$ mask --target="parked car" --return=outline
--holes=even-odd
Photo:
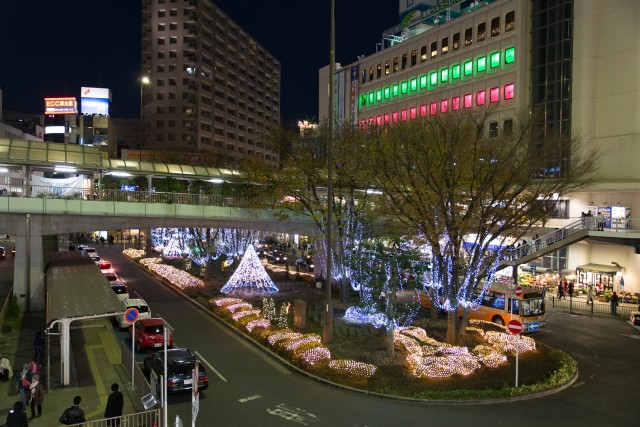
[[[119,277],[115,272],[111,271],[111,272],[104,273],[104,277],[110,282],[121,280]]]
[[[132,336],[132,331],[135,326],[135,347],[138,352],[143,349],[148,347],[155,348],[161,348],[164,344],[164,331],[165,323],[162,318],[150,318],[137,321],[135,324],[129,327],[129,335]],[[168,339],[167,347],[173,347],[173,337],[172,332],[169,328],[168,333]]]
[[[287,259],[287,258],[283,251],[281,250],[274,250],[272,251],[267,253],[267,261],[274,264],[281,263],[286,263]]]
[[[91,247],[84,247],[84,249],[82,249],[83,252],[89,256],[93,256],[97,255],[97,252],[95,248]]]
[[[5,259],[6,255],[4,247],[0,247],[0,260],[4,260]]]
[[[128,299],[123,299],[122,302],[124,306],[125,311],[130,308],[137,308],[139,315],[138,320],[146,319],[151,318],[151,311],[148,305],[143,299],[139,298],[130,298]],[[124,316],[118,316],[117,318],[120,328],[125,328],[130,325],[124,320]]]
[[[128,288],[124,282],[120,280],[117,280],[109,283],[112,290],[116,293],[117,296],[121,301],[129,298]]]
[[[175,393],[183,391],[188,391],[193,389],[193,376],[192,372],[195,367],[195,363],[198,359],[196,355],[192,350],[185,348],[167,349],[167,389],[169,393]],[[144,366],[147,373],[154,372],[159,377],[164,373],[164,351],[159,351],[147,355],[144,360]],[[198,390],[204,390],[208,388],[208,376],[204,364],[199,363]]]
[[[89,257],[94,261],[95,263],[96,261],[96,264],[102,260],[103,259],[99,256],[97,255],[93,255]]]
[[[304,271],[313,272],[314,268],[313,258],[311,257],[301,257],[296,260],[296,268],[300,271]]]
[[[635,312],[631,312],[630,319],[631,323],[636,326],[640,326],[640,311],[633,311]]]

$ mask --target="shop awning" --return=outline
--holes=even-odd
[[[597,272],[612,273],[616,273],[621,270],[617,267],[613,265],[590,264],[586,264],[586,265],[577,266],[576,269],[578,269],[586,271]]]

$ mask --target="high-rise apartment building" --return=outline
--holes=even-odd
[[[235,158],[257,157],[276,162],[275,154],[265,148],[263,135],[271,128],[280,124],[280,62],[209,0],[142,0],[141,119],[144,132],[143,149],[194,152],[208,151]],[[142,77],[148,77],[148,84],[143,83]]]

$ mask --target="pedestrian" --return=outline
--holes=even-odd
[[[598,214],[597,212],[596,219],[597,227],[598,231],[603,231],[605,223],[605,219],[603,214],[599,212]]]
[[[120,417],[122,416],[124,401],[123,394],[119,390],[119,385],[115,382],[111,387],[112,393],[109,395],[104,415],[105,418],[113,418],[106,421],[108,426],[120,426]]]
[[[108,238],[108,245],[111,246],[113,245],[114,241],[115,240],[113,235],[109,235]]]
[[[26,413],[23,410],[23,405],[21,401],[16,401],[14,404],[13,410],[10,410],[7,416],[5,427],[28,427],[28,421]]]
[[[589,284],[587,287],[587,304],[593,304],[593,284]]]
[[[3,382],[7,382],[9,379],[13,377],[13,372],[10,361],[3,355],[0,355],[0,380]]]
[[[59,423],[66,425],[71,425],[86,422],[84,412],[79,406],[82,400],[80,396],[75,396],[73,400],[73,405],[65,410],[59,419]]]
[[[568,289],[568,293],[570,297],[572,297],[574,292],[574,284],[573,282],[569,282]]]
[[[33,358],[29,363],[29,370],[34,374],[40,374],[40,364]]]
[[[565,278],[563,282],[563,293],[566,300],[566,294],[568,293],[569,289],[569,285],[567,279]]]
[[[34,338],[33,345],[34,351],[34,355],[33,360],[37,361],[38,365],[42,365],[42,361],[43,357],[45,342],[44,337],[41,331],[37,331]]]
[[[611,296],[610,302],[610,306],[611,314],[615,316],[616,314],[617,316],[617,307],[619,302],[619,298],[616,292],[614,291]]]
[[[22,370],[14,374],[14,377],[17,381],[17,391],[19,392],[23,408],[27,408],[27,396],[31,382],[31,378],[33,374],[29,371],[28,364],[24,363],[22,367]]]
[[[29,419],[34,419],[42,415],[42,406],[44,395],[44,390],[42,385],[39,381],[39,374],[33,374],[31,383],[30,388],[30,398],[31,418]],[[36,406],[37,408],[37,417],[36,414]]]
[[[563,284],[560,282],[558,285],[558,291],[557,296],[558,300],[562,299],[564,297]]]

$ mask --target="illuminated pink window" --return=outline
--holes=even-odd
[[[401,110],[401,119],[402,121],[406,121],[407,119],[407,111],[408,110],[405,109]]]
[[[420,104],[420,115],[421,117],[425,117],[427,114],[427,108],[426,104],[422,104],[421,106]]]
[[[504,98],[507,99],[512,99],[514,95],[514,84],[512,83],[505,85],[504,90]]]
[[[457,111],[455,110],[459,110],[460,106],[460,99],[459,97],[455,97],[453,98],[452,99],[452,110]]]
[[[395,110],[392,114],[392,122],[395,123],[398,121],[398,112],[396,111]]]
[[[431,102],[429,106],[430,111],[430,115],[435,115],[437,112],[437,103],[435,102]]]
[[[410,117],[411,119],[415,119],[417,116],[417,109],[416,107],[412,107],[410,110]]]
[[[442,113],[446,113],[448,110],[448,100],[446,99],[442,99],[440,103],[440,110]]]
[[[384,114],[384,123],[387,124],[388,124],[390,119],[390,115],[391,114],[388,113]]]
[[[472,106],[472,94],[465,94],[464,99],[464,108],[471,108]]]
[[[495,87],[490,89],[490,102],[493,103],[498,102],[499,100],[499,95],[500,91],[499,87]]]
[[[373,117],[369,117],[368,120],[368,124],[369,126],[373,126],[374,124],[374,119]]]
[[[382,123],[382,116],[376,116],[376,123],[379,127]]]
[[[477,105],[484,105],[485,103],[485,91],[483,90],[481,90],[477,92],[476,97],[476,101]]]

